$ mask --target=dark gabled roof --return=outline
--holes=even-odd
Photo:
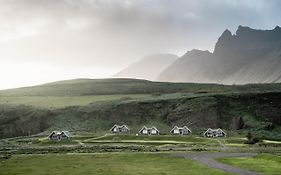
[[[147,129],[146,125],[145,127],[144,125],[139,131],[140,134],[142,130]]]
[[[175,126],[174,126],[170,132],[171,132],[176,129],[186,129],[190,131],[191,133],[191,130],[186,126],[181,127]]]
[[[219,128],[214,131],[220,131],[226,135],[226,133],[220,128]]]
[[[52,131],[52,133],[47,137],[50,137],[54,134],[59,135],[64,134],[68,137],[72,137],[72,133],[71,135],[70,131]]]
[[[112,129],[116,127],[119,128],[120,126],[116,124],[110,129],[110,131],[114,130]]]
[[[121,128],[125,128],[124,127],[129,130],[131,129],[126,125],[124,123],[121,127]]]
[[[208,128],[204,133],[203,135],[205,135],[207,132],[212,131],[210,132],[214,131],[210,128]]]
[[[187,126],[183,126],[185,127],[182,127],[182,129],[186,129],[190,131],[191,133],[191,131]]]
[[[204,132],[204,136],[208,131],[215,132],[216,132],[220,131],[226,135],[226,134],[221,128],[215,129],[208,128],[207,131]]]
[[[172,132],[174,130],[180,128],[178,126],[174,126],[171,130],[170,132]]]
[[[149,128],[150,127],[143,126],[139,132],[140,134],[141,132],[141,131],[145,129],[148,130],[152,130],[153,129],[157,131],[157,132],[161,132],[154,126],[153,126]]]
[[[159,133],[160,131],[154,126],[150,128],[147,129],[154,129],[158,131]]]
[[[124,123],[123,125],[119,125],[115,124],[110,130],[111,132],[116,126],[119,130],[119,128],[124,128],[124,127],[129,130],[131,129],[126,125]]]
[[[50,137],[54,134],[55,134],[59,135],[60,133],[60,131],[52,131],[48,137]]]
[[[72,137],[72,133],[71,135],[70,131],[62,131],[61,134],[63,134],[63,133],[68,137]]]

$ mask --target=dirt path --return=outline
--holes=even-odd
[[[218,158],[237,157],[252,157],[258,155],[254,153],[230,153],[218,152],[216,153],[183,153],[173,154],[178,157],[182,157],[194,160],[209,166],[210,167],[218,169],[220,169],[226,172],[231,173],[242,175],[261,175],[261,173],[259,173],[242,169],[238,168],[225,164],[215,161],[214,159]]]

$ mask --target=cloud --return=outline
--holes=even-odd
[[[74,68],[85,69],[107,70],[99,75],[95,73],[92,77],[98,77],[113,74],[117,71],[147,54],[161,52],[169,52],[181,55],[187,50],[195,48],[212,50],[219,35],[227,28],[234,32],[239,24],[257,28],[269,29],[280,24],[280,1],[276,0],[192,0],[178,0],[174,1],[168,0],[50,0],[0,0],[0,62],[9,64],[27,62],[60,66],[70,70]]]

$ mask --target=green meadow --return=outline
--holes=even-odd
[[[254,157],[244,157],[230,158],[226,158],[218,159],[218,161],[237,167],[254,171],[264,173],[262,174],[269,175],[280,175],[281,171],[281,154],[277,155],[271,154],[259,154],[258,156]]]
[[[47,108],[60,108],[70,106],[83,106],[92,103],[103,101],[110,101],[122,99],[142,99],[146,98],[150,96],[149,94],[137,94],[125,95],[120,94],[116,95],[100,95],[78,96],[4,96],[0,97],[0,104],[11,105],[21,105],[21,104],[38,107]]]
[[[76,175],[80,174],[111,175],[148,175],[152,174],[157,175],[184,175],[188,174],[193,175],[224,175],[228,174],[222,171],[213,169],[188,159],[171,157],[167,154],[152,154],[148,153],[146,154],[142,153],[138,154],[132,153],[110,154],[60,154],[38,155],[17,155],[7,160],[2,160],[0,163],[0,174],[3,175],[18,174],[41,175]]]

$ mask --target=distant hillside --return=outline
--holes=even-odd
[[[157,80],[161,81],[182,82],[202,82],[211,83],[215,81],[210,81],[210,80],[206,75],[205,77],[206,71],[208,71],[207,67],[211,67],[213,63],[213,54],[208,51],[203,51],[194,49],[194,50],[188,52],[177,60],[170,66],[160,74]]]
[[[247,27],[239,26],[235,34],[231,34],[229,30],[224,31],[220,38],[218,40],[215,47],[214,54],[207,51],[193,50],[188,52],[177,60],[158,76],[157,80],[161,81],[176,82],[186,82],[209,83],[232,84],[263,83],[272,83],[281,82],[281,28],[277,26],[274,30],[257,30]]]
[[[180,92],[195,91],[203,89],[208,90],[220,90],[220,87],[224,87],[223,85],[207,84],[196,85],[192,84],[184,83],[170,83],[154,82],[145,80],[131,79],[124,79],[115,78],[111,79],[79,79],[60,81],[36,86],[5,90],[0,90],[0,96],[76,96],[99,95],[127,94],[140,94],[163,93],[169,93]]]
[[[176,55],[170,54],[156,54],[154,55],[150,55],[143,58],[137,62],[130,65],[126,68],[122,70],[118,73],[114,75],[114,77],[125,78],[136,78],[150,80],[154,80],[158,77],[161,72],[165,70],[168,66],[178,58]]]
[[[269,84],[259,84],[237,85],[232,86],[228,85],[214,84],[206,84],[184,83],[155,82],[151,81],[135,79],[125,79],[113,78],[111,79],[77,79],[54,82],[36,86],[4,90],[0,90],[0,97],[19,96],[79,96],[102,95],[132,94],[158,94],[181,93],[244,93],[253,92],[257,93],[272,92],[281,92],[281,83]]]

